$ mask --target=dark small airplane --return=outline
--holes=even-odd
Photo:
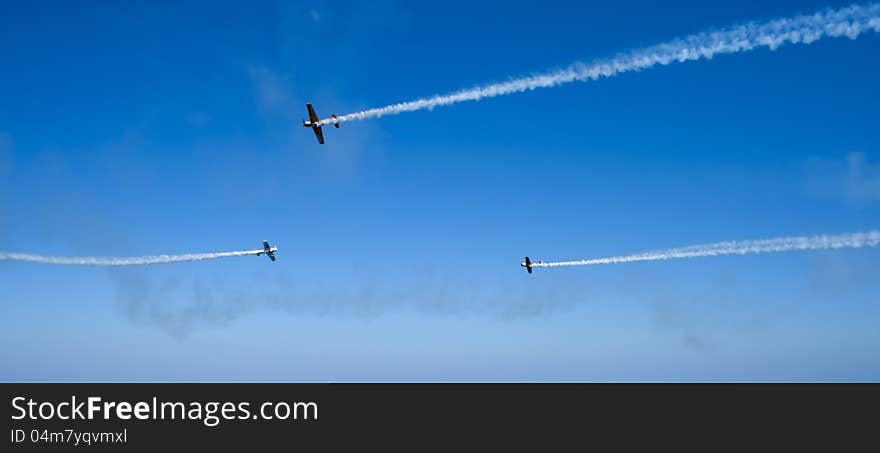
[[[303,120],[303,126],[312,128],[320,144],[324,144],[324,139],[322,129],[322,124],[320,119],[313,108],[312,104],[308,103],[306,105],[308,111],[309,121]],[[340,127],[335,114],[331,114],[331,117],[336,128]]]
[[[530,275],[532,272],[533,266],[538,265],[543,265],[543,261],[537,261],[539,262],[533,264],[528,256],[526,256],[524,262],[520,264],[522,265],[520,266],[525,267]]]
[[[262,255],[264,252],[272,262],[276,260],[275,253],[278,249],[276,248],[278,247],[270,246],[269,242],[264,240],[263,243],[263,251],[257,253],[257,256]]]

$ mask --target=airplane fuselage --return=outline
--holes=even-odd
[[[537,262],[531,262],[530,258],[526,255],[525,260],[525,261],[520,264],[522,268],[523,267],[526,268],[526,269],[530,275],[532,272],[534,267],[540,267],[544,265],[544,263],[541,259]]]
[[[306,104],[309,116],[309,120],[303,120],[303,126],[312,128],[319,143],[324,145],[324,140],[322,128],[323,124],[311,104]],[[336,114],[331,114],[331,121],[335,128],[339,128],[339,122]]]
[[[258,255],[266,254],[268,258],[272,261],[276,261],[275,253],[278,249],[274,246],[270,246],[269,241],[263,241],[263,250],[255,254]]]

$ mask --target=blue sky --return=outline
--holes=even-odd
[[[360,122],[325,131],[327,145],[319,146],[299,122],[309,101],[325,116],[432,95],[597,58],[717,27],[843,6],[846,2],[616,2],[612,5],[565,1],[539,8],[532,2],[363,2],[221,3],[95,2],[89,5],[3,4],[0,12],[0,250],[63,255],[131,255],[251,249],[267,238],[280,248],[275,264],[258,257],[124,269],[76,268],[0,261],[0,381],[164,380],[209,381],[555,381],[880,380],[880,251],[872,249],[734,257],[588,268],[541,269],[529,277],[518,265],[524,255],[546,260],[587,258],[724,240],[863,231],[880,226],[880,129],[877,124],[880,35],[869,33],[856,40],[834,39],[663,67],[607,79]]]

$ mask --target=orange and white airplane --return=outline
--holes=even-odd
[[[525,261],[521,263],[521,266],[526,268],[529,274],[531,274],[533,270],[533,267],[540,266],[544,264],[543,260],[536,263],[532,263],[529,257],[525,256]]]
[[[324,140],[321,121],[313,108],[312,104],[308,103],[306,105],[308,111],[309,121],[303,120],[303,126],[312,128],[318,140],[319,144],[324,144]],[[330,114],[334,125],[337,129],[340,127],[335,114]]]
[[[271,261],[276,261],[275,253],[278,249],[274,246],[271,246],[268,241],[264,240],[263,243],[263,251],[256,253],[257,256],[261,255],[265,253]]]

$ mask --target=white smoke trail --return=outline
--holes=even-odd
[[[236,251],[194,254],[162,255],[131,257],[69,257],[49,256],[32,254],[0,252],[0,261],[5,260],[27,261],[46,264],[63,265],[104,266],[125,266],[159,264],[197,261],[249,255],[256,255],[263,252],[263,250],[250,250],[246,251]]]
[[[366,119],[450,105],[467,101],[474,101],[579,81],[583,82],[649,68],[660,65],[704,59],[710,59],[716,55],[744,52],[764,47],[774,50],[784,44],[811,43],[825,37],[847,37],[855,40],[860,34],[870,31],[880,32],[880,4],[873,3],[865,5],[854,5],[835,10],[827,10],[810,15],[802,15],[761,23],[754,22],[710,32],[699,33],[647,48],[619,54],[609,59],[597,60],[589,63],[577,62],[564,69],[472,88],[448,94],[404,102],[321,120],[322,124]]]
[[[808,237],[787,237],[759,240],[721,242],[717,243],[691,246],[631,255],[574,261],[544,262],[532,263],[532,267],[552,267],[601,265],[647,261],[653,261],[727,255],[735,255],[756,254],[804,250],[817,250],[851,248],[874,247],[880,244],[880,229],[866,232],[837,235],[824,235]]]

